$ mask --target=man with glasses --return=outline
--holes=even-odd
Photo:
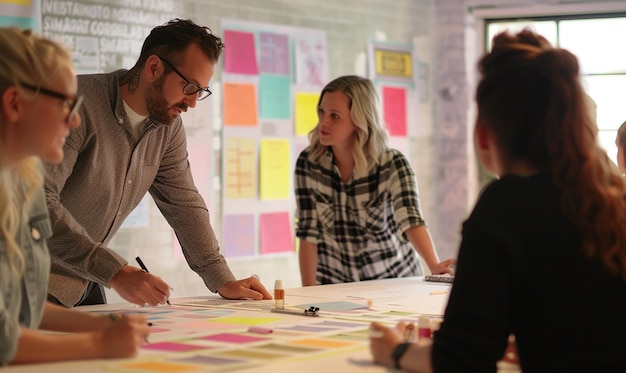
[[[206,205],[194,185],[187,156],[186,136],[180,115],[211,94],[208,85],[224,45],[211,31],[188,20],[176,19],[153,29],[145,40],[137,63],[129,70],[120,70],[107,74],[78,76],[79,94],[85,98],[80,113],[83,125],[72,131],[65,144],[65,160],[59,165],[47,165],[46,195],[54,233],[48,241],[52,262],[48,293],[50,300],[67,306],[106,303],[103,286],[110,286],[124,299],[135,304],[166,304],[170,291],[169,285],[153,274],[131,265],[107,245],[125,219],[148,192],[176,234],[190,267],[199,274],[208,288],[227,299],[272,299],[265,287],[254,277],[236,280],[219,250],[219,246],[210,223]]]

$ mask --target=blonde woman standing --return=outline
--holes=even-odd
[[[57,44],[30,32],[11,28],[0,28],[0,37],[0,215],[0,365],[82,359],[133,356],[150,331],[143,316],[107,315],[95,315],[66,309],[46,302],[50,262],[46,240],[52,233],[42,186],[43,178],[41,160],[58,163],[63,159],[63,146],[71,128],[79,127],[80,121],[77,112],[82,100],[76,96],[77,84],[69,53]],[[41,332],[36,329],[64,332],[68,334],[53,334]]]
[[[408,161],[399,151],[388,148],[386,132],[380,122],[377,109],[378,99],[374,86],[370,80],[357,76],[342,76],[328,83],[322,91],[318,104],[318,124],[309,134],[310,146],[301,153],[297,161],[295,173],[295,190],[297,205],[297,220],[296,234],[299,239],[299,255],[302,286],[422,275],[418,255],[422,257],[432,273],[452,273],[453,259],[440,262],[428,229],[421,213],[415,176]]]

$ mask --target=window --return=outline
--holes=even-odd
[[[600,145],[606,150],[609,157],[616,163],[617,150],[615,143],[617,129],[626,119],[626,97],[623,93],[626,89],[626,49],[622,48],[619,41],[622,35],[626,34],[626,14],[622,13],[593,15],[546,17],[533,17],[522,19],[495,19],[485,20],[485,44],[489,49],[492,36],[507,29],[514,33],[528,26],[543,36],[554,45],[567,49],[578,57],[581,68],[582,84],[597,106],[597,123],[599,130],[598,136]]]

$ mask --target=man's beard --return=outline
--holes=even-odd
[[[170,107],[163,94],[163,90],[165,78],[163,74],[151,87],[147,92],[146,103],[149,116],[152,120],[162,123],[166,125],[171,125],[174,119],[177,115],[170,114]],[[178,105],[184,111],[187,107],[183,104]]]

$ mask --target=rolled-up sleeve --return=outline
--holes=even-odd
[[[418,189],[415,175],[406,158],[399,152],[396,151],[390,166],[393,169],[389,172],[391,176],[389,187],[394,208],[394,219],[399,227],[399,231],[404,233],[406,230],[414,226],[426,225],[421,212],[418,194]]]
[[[308,154],[306,150],[300,154],[296,163],[295,174],[295,192],[297,209],[296,210],[296,237],[303,240],[311,243],[318,244],[319,234],[317,214],[315,201],[313,191],[310,184],[312,179],[311,174],[309,161],[307,160]]]

